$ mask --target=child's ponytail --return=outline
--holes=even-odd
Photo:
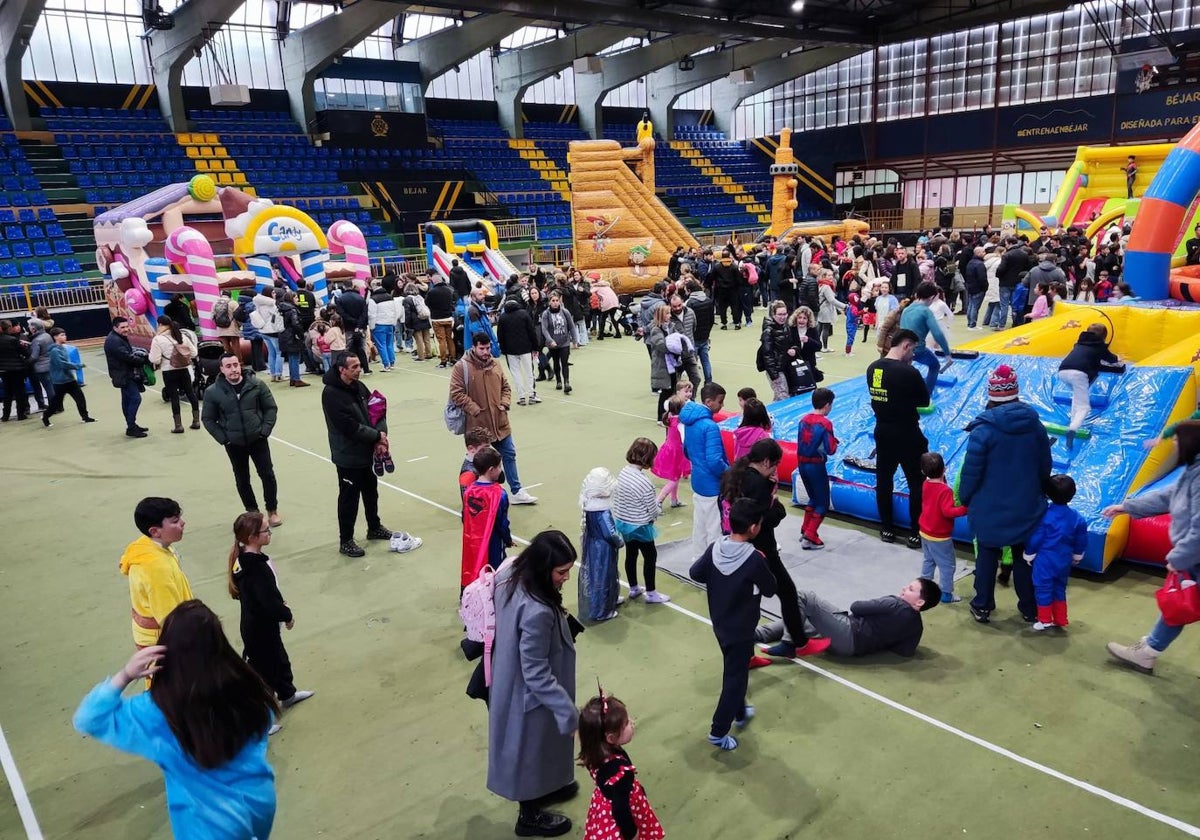
[[[600,696],[592,698],[581,708],[578,720],[578,730],[580,742],[580,752],[577,759],[579,765],[592,772],[598,770],[617,748],[608,742],[608,736],[619,736],[628,721],[628,712],[626,706],[619,699],[603,693],[602,688]]]
[[[257,511],[249,511],[239,515],[233,526],[233,533],[235,540],[229,552],[227,564],[227,587],[231,597],[236,600],[241,596],[234,579],[235,567],[239,556],[244,547],[259,534],[263,527],[265,519],[262,513]]]

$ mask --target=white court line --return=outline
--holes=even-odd
[[[793,662],[815,674],[830,680],[863,696],[1014,762],[1072,786],[1191,836],[1200,838],[1200,827],[1187,823],[1093,784],[1069,775],[898,702],[805,660],[796,658]],[[382,485],[460,518],[461,512],[392,484],[380,481]],[[712,623],[710,619],[669,601],[666,607],[710,627]],[[273,435],[272,439],[328,463],[333,463],[323,456]],[[513,535],[514,542],[529,546],[529,541]],[[621,579],[621,585],[628,589],[628,583]],[[39,832],[35,840],[42,838]]]
[[[406,463],[411,463],[418,462],[423,460],[428,459],[428,455],[411,459],[407,459]]]
[[[0,728],[0,764],[3,768],[25,830],[28,840],[43,840],[43,835],[33,810],[29,797],[25,788],[2,728]]]
[[[538,483],[527,485],[522,485],[523,489],[531,489],[543,486],[544,483]]]

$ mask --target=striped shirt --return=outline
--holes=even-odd
[[[614,518],[633,525],[641,525],[655,522],[661,511],[661,506],[657,500],[654,487],[641,469],[627,464],[619,473],[613,500],[612,511]]]

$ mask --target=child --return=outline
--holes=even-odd
[[[332,369],[332,357],[338,352],[348,349],[342,320],[339,315],[335,314],[330,317],[329,327],[324,334],[325,341],[328,348],[328,357],[323,356],[326,370]]]
[[[846,334],[845,355],[852,356],[852,349],[857,333],[858,322],[863,313],[860,294],[861,284],[858,279],[851,279],[849,286],[849,292],[847,296],[847,307],[845,311],[846,323]]]
[[[953,312],[945,299],[945,291],[939,287],[936,298],[929,304],[930,311],[943,335],[950,341],[949,331],[953,323]],[[927,346],[939,349],[943,352],[948,352],[949,348],[941,348],[933,335],[932,329],[926,339]]]
[[[1024,323],[1029,291],[1029,282],[1027,276],[1023,275],[1018,284],[1013,290],[1011,298],[1012,316],[1012,324],[1014,327]]]
[[[578,586],[579,616],[586,621],[598,622],[616,618],[616,607],[620,603],[617,561],[618,551],[624,543],[617,531],[611,510],[616,481],[607,469],[595,468],[588,473],[582,485],[579,501],[583,513],[581,544],[581,572]]]
[[[626,454],[627,465],[619,472],[612,508],[617,532],[624,539],[626,548],[625,569],[630,588],[630,600],[645,594],[647,604],[669,603],[670,597],[657,591],[655,578],[657,558],[655,521],[661,512],[661,506],[656,497],[653,486],[643,473],[653,465],[658,447],[650,439],[640,437],[633,441]],[[644,588],[638,585],[637,558],[640,552],[643,558]]]
[[[467,487],[474,483],[478,477],[474,467],[474,456],[482,449],[488,446],[491,441],[491,434],[489,430],[480,427],[468,430],[464,436],[466,455],[460,469],[459,477],[460,499],[463,495]],[[504,478],[502,470],[497,483],[504,484]]]
[[[308,335],[312,346],[317,355],[323,360],[323,370],[328,371],[332,366],[332,353],[329,338],[330,325],[322,320],[316,320],[310,329]]]
[[[737,749],[738,742],[729,732],[733,723],[743,726],[753,717],[754,707],[746,703],[750,659],[754,651],[755,629],[759,621],[762,597],[773,597],[776,592],[776,580],[769,570],[765,558],[751,543],[759,532],[761,516],[755,501],[740,498],[732,506],[730,513],[731,534],[710,545],[689,570],[691,579],[706,585],[710,617],[723,657],[722,688],[708,737],[708,742],[726,751]]]
[[[232,598],[240,602],[241,612],[240,629],[244,647],[243,657],[274,692],[282,707],[286,709],[313,696],[313,690],[296,690],[289,659],[281,638],[280,623],[290,631],[294,625],[293,615],[279,591],[275,572],[262,549],[271,542],[271,530],[262,512],[252,511],[239,515],[233,526],[235,540],[228,557],[228,590]],[[281,725],[273,724],[270,734],[279,731]]]
[[[505,549],[513,546],[508,519],[509,498],[499,481],[501,470],[501,456],[492,446],[483,446],[473,456],[473,468],[478,478],[465,489],[463,496],[463,530],[460,592],[476,579],[486,564],[497,570],[504,561]]]
[[[656,500],[660,506],[669,495],[672,509],[685,506],[678,498],[678,489],[680,480],[690,474],[690,464],[684,451],[680,428],[679,413],[691,398],[681,395],[677,389],[677,394],[668,401],[667,410],[663,417],[663,422],[667,429],[665,442],[659,449],[652,465],[652,473],[667,482],[657,495]],[[680,388],[686,386],[690,389],[690,383],[681,383]]]
[[[1069,475],[1057,474],[1050,477],[1048,495],[1051,502],[1041,522],[1025,545],[1024,560],[1032,565],[1032,575],[1037,607],[1037,620],[1031,627],[1036,631],[1043,631],[1055,626],[1064,628],[1068,625],[1066,591],[1071,566],[1079,564],[1086,548],[1088,532],[1086,522],[1082,516],[1068,506],[1076,491],[1076,484]]]
[[[828,417],[835,395],[829,388],[817,388],[812,395],[813,411],[803,416],[799,424],[797,450],[797,465],[809,502],[805,507],[805,514],[802,526],[801,549],[806,550],[818,550],[825,547],[817,532],[828,510],[830,499],[829,480],[826,467],[827,456],[836,453],[839,441],[834,434],[833,426]]]
[[[942,457],[939,453],[927,452],[920,457],[920,469],[925,478],[922,494],[922,509],[919,519],[919,531],[924,559],[921,572],[921,578],[932,578],[935,567],[939,574],[942,603],[958,603],[962,598],[954,594],[955,555],[951,535],[955,519],[967,514],[967,507],[955,505],[954,492],[945,482],[945,465]]]
[[[1035,290],[1035,300],[1029,313],[1025,316],[1025,320],[1029,322],[1042,319],[1052,314],[1052,310],[1051,285],[1045,281],[1037,283]]]
[[[149,759],[161,768],[166,782],[167,811],[174,837],[206,838],[269,837],[276,807],[273,771],[266,757],[268,730],[280,708],[270,690],[227,642],[218,617],[199,601],[187,600],[164,618],[160,644],[138,650],[117,674],[97,685],[82,701],[73,718],[74,729],[112,747]],[[120,696],[129,683],[154,676],[150,689],[126,700]]]
[[[751,387],[742,387],[737,393],[737,397],[739,404],[739,410],[744,412],[746,402],[751,399],[757,399],[757,395],[755,389]]]
[[[734,432],[734,460],[740,458],[748,453],[753,444],[762,439],[769,436],[772,428],[772,422],[765,406],[761,401],[755,398],[750,398],[744,403],[741,424]]]
[[[634,724],[624,704],[598,687],[600,696],[593,698],[581,709],[578,726],[580,742],[579,764],[590,773],[596,784],[588,811],[583,840],[662,840],[665,834],[636,776],[636,769],[623,748],[634,737]]]
[[[1102,363],[1116,364],[1120,359],[1112,353],[1106,341],[1108,333],[1106,325],[1094,322],[1081,332],[1076,343],[1060,365],[1057,375],[1059,381],[1071,389],[1072,395],[1066,443],[1068,450],[1072,449],[1076,432],[1083,426],[1090,410],[1090,386],[1098,377]]]
[[[171,546],[182,539],[185,525],[179,504],[174,500],[158,497],[146,497],[138,503],[134,512],[135,524],[143,536],[128,545],[120,560],[120,572],[128,577],[132,608],[132,628],[135,645],[140,649],[157,644],[162,623],[175,607],[193,597],[189,581],[180,568],[178,555]]]
[[[66,331],[60,327],[51,327],[49,334],[53,341],[49,351],[51,383],[53,387],[54,393],[49,406],[43,415],[43,424],[49,428],[51,415],[63,412],[66,395],[70,395],[74,401],[81,419],[85,423],[96,422],[88,413],[86,399],[76,377],[76,372],[83,369],[86,365],[72,363],[68,355]]]

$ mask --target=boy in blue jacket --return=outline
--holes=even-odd
[[[702,387],[700,393],[701,403],[687,402],[680,412],[680,421],[686,429],[684,448],[692,467],[691,481],[693,493],[693,554],[698,557],[707,547],[721,537],[721,518],[718,508],[721,476],[730,467],[718,426],[713,417],[722,410],[726,392],[724,388],[715,382],[709,382]]]
[[[722,688],[707,741],[723,750],[735,750],[739,742],[729,733],[732,725],[744,726],[754,714],[754,707],[746,703],[750,659],[754,651],[755,631],[760,618],[761,598],[775,596],[777,581],[767,566],[766,557],[751,544],[761,528],[761,511],[752,499],[740,498],[731,506],[729,520],[732,533],[711,544],[688,571],[692,579],[706,585],[710,619],[723,656]]]
[[[1051,502],[1041,522],[1025,545],[1024,560],[1032,566],[1033,583],[1037,607],[1037,620],[1032,626],[1035,631],[1043,631],[1056,626],[1065,628],[1068,623],[1067,617],[1066,590],[1071,567],[1081,562],[1087,543],[1087,523],[1081,515],[1068,506],[1076,491],[1075,481],[1068,475],[1058,474],[1050,477],[1047,493]]]

